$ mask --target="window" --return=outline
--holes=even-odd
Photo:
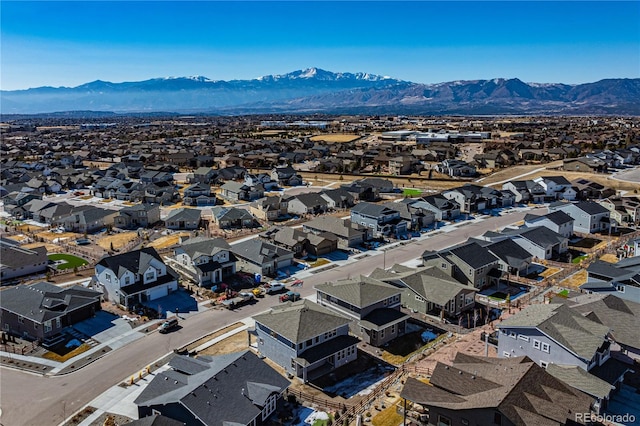
[[[438,415],[438,420],[437,425],[440,426],[451,426],[451,424],[452,424],[450,419],[441,415]]]
[[[625,286],[623,285],[617,285],[616,288],[618,292],[624,293],[625,291]]]
[[[541,345],[541,350],[544,352],[549,353],[550,351],[550,345],[547,343],[542,342]]]
[[[497,412],[495,412],[494,415],[494,424],[499,425],[503,424],[502,423],[502,418],[501,413]]]
[[[544,361],[543,362],[541,359],[540,364],[541,367],[546,369],[548,365],[548,362]]]
[[[52,330],[51,321],[47,321],[45,322],[44,323],[44,329],[45,333],[50,332]]]
[[[24,324],[24,317],[20,316],[18,318],[18,323],[20,324]]]
[[[395,325],[394,323],[391,327],[391,331],[390,329],[391,334],[395,333]]]
[[[110,283],[111,281],[111,276],[108,272],[106,275],[105,273],[105,277],[106,281]]]
[[[533,341],[533,345],[535,349],[540,349],[541,347],[541,342],[538,340],[534,339]]]
[[[307,347],[312,346],[313,342],[312,343],[312,339],[308,339],[305,344]]]
[[[508,358],[510,357],[510,353],[506,351],[503,351],[503,357]]]
[[[514,331],[511,331],[509,334],[510,337],[515,339],[517,335],[516,334]]]
[[[524,340],[522,341],[529,342],[530,340],[531,339],[527,336],[520,334],[518,336],[519,341],[520,340]]]
[[[416,295],[415,298],[416,300],[420,302],[424,302],[424,299],[420,296]]]

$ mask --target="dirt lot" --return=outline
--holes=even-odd
[[[559,286],[569,288],[577,289],[582,285],[587,282],[587,271],[584,269],[582,269],[563,280],[558,283]]]
[[[324,141],[330,143],[335,143],[350,142],[359,139],[361,136],[353,134],[328,134],[324,135],[313,136],[309,139],[312,141]]]
[[[149,247],[153,247],[157,249],[161,249],[169,247],[178,243],[181,236],[188,236],[191,234],[188,232],[180,232],[180,233],[164,236],[157,239],[153,241],[148,244]]]
[[[98,242],[99,246],[106,250],[110,250],[112,244],[114,249],[119,249],[123,247],[138,237],[137,232],[133,231],[129,232],[125,232],[112,235],[108,235],[101,238]]]
[[[248,339],[246,331],[241,331],[221,341],[198,353],[198,355],[219,355],[237,352],[248,349]],[[211,335],[197,341],[189,345],[187,349],[191,351],[200,345],[234,329],[242,326],[242,323],[238,322],[227,327]]]
[[[45,240],[49,242],[53,242],[54,240],[63,241],[70,241],[74,240],[78,238],[82,238],[82,234],[70,232],[56,233],[49,231],[45,231],[36,234],[36,236]]]

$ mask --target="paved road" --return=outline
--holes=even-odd
[[[278,303],[277,295],[266,297],[254,305],[245,306],[235,311],[210,310],[184,320],[182,330],[165,335],[153,333],[115,351],[74,373],[56,377],[45,377],[0,367],[0,405],[2,409],[0,424],[6,426],[21,425],[32,425],[36,426],[58,424],[65,418],[81,408],[112,386],[138,372],[150,363],[176,348],[237,320],[256,314]],[[457,229],[389,250],[384,254],[378,253],[355,262],[325,271],[306,278],[304,285],[299,291],[304,297],[312,294],[314,285],[324,282],[356,276],[360,274],[368,275],[375,268],[409,261],[416,258],[426,249],[437,250],[459,243],[470,237],[479,235],[488,230],[495,230],[518,221],[524,217],[525,212],[514,212],[507,215],[468,222]],[[539,214],[544,213],[546,209],[528,211]]]

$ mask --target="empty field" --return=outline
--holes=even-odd
[[[329,134],[323,135],[314,136],[309,139],[312,141],[322,141],[330,143],[342,143],[354,141],[360,138],[361,136],[353,134]]]

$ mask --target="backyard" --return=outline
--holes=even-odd
[[[89,264],[86,260],[80,257],[68,254],[58,253],[54,253],[47,256],[49,260],[55,263],[58,270],[71,269]]]

